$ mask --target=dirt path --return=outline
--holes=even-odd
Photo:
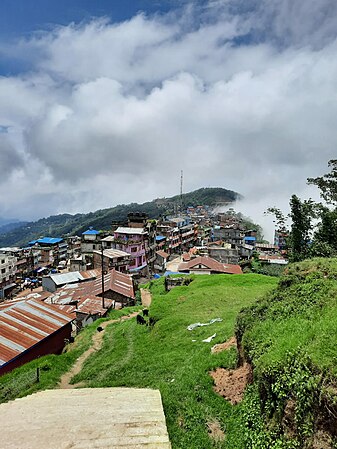
[[[87,358],[93,353],[100,350],[102,346],[103,341],[104,331],[107,326],[111,324],[130,319],[136,316],[140,312],[133,312],[131,315],[124,316],[119,319],[115,319],[107,321],[101,322],[100,326],[103,330],[103,331],[95,333],[92,340],[93,342],[92,346],[87,350],[78,358],[74,364],[71,369],[62,376],[58,385],[58,388],[63,389],[71,389],[83,386],[83,382],[75,384],[70,383],[71,379],[82,370],[83,365]]]
[[[152,300],[152,296],[150,291],[142,288],[143,289],[140,289],[142,305],[145,307],[150,307]]]

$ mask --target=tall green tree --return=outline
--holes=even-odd
[[[289,238],[290,248],[290,252],[289,257],[292,262],[300,261],[310,256],[310,244],[312,237],[312,233],[313,229],[312,220],[316,215],[315,210],[315,204],[311,199],[302,201],[295,195],[292,195],[290,202],[290,217],[292,221],[291,226],[291,230]]]
[[[337,159],[328,161],[328,165],[331,169],[330,173],[314,178],[307,178],[308,184],[315,185],[319,188],[321,198],[323,198],[327,205],[319,204],[317,208],[319,211],[319,222],[314,237],[314,241],[311,250],[313,256],[321,256],[330,257],[337,254]]]
[[[320,177],[312,178],[307,178],[308,185],[316,185],[320,189],[320,193],[321,197],[325,200],[327,204],[331,204],[332,205],[337,206],[337,159],[328,161],[328,166],[332,168],[330,172]]]

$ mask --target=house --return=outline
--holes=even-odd
[[[35,250],[39,252],[39,266],[57,266],[61,260],[67,260],[67,253],[68,245],[63,238],[57,238],[46,237],[35,240],[29,242],[29,246]]]
[[[15,256],[8,254],[0,253],[0,299],[4,299],[4,298],[9,296],[12,291],[16,286],[15,280],[16,278],[16,268],[17,270],[16,264],[17,260]]]
[[[204,257],[200,256],[189,260],[191,261],[183,262],[178,266],[178,271],[182,273],[193,274],[242,274],[241,266],[237,265],[227,264],[223,264],[209,257]]]
[[[102,255],[103,257],[103,267],[104,271],[108,271],[114,268],[121,272],[127,272],[130,264],[130,254],[124,251],[116,249],[104,249],[103,252],[95,250],[93,252],[93,267],[96,269],[102,267]]]
[[[234,265],[238,264],[239,260],[239,250],[236,248],[232,248],[231,244],[222,243],[219,245],[214,242],[207,245],[208,253],[208,257],[212,258],[221,263],[230,264],[234,264]]]
[[[0,305],[0,376],[30,361],[47,354],[57,354],[61,352],[65,344],[65,340],[69,340],[71,336],[73,316],[50,305],[35,299],[22,300],[8,301]]]
[[[104,297],[103,297],[101,269],[81,272],[82,277],[91,275],[92,278],[86,282],[81,282],[65,285],[43,300],[49,304],[53,304],[61,309],[73,314],[76,319],[76,327],[80,329],[90,323],[101,317],[105,316],[111,307],[116,308],[122,307],[126,305],[134,305],[135,301],[135,291],[132,276],[119,272],[114,269],[105,274],[103,279],[104,285]]]
[[[73,272],[59,273],[51,274],[42,277],[42,286],[44,291],[54,292],[58,289],[66,285],[87,281],[91,279],[95,279],[99,273],[99,271],[90,270],[83,273],[77,271]]]
[[[129,271],[132,272],[141,271],[147,267],[146,252],[145,248],[148,241],[148,235],[147,231],[143,228],[123,227],[118,227],[114,233],[114,248],[120,250],[129,254],[130,258]]]
[[[135,290],[132,276],[118,271],[114,269],[110,270],[110,279],[107,288],[105,288],[104,297],[107,299],[113,300],[115,303],[119,303],[123,306],[135,305]],[[101,297],[103,292],[100,292],[97,296]]]
[[[156,258],[154,266],[155,270],[161,271],[165,271],[166,269],[166,264],[169,258],[169,254],[162,250],[158,250],[157,252],[156,250]]]
[[[256,243],[255,247],[256,251],[261,253],[268,254],[277,254],[279,250],[278,246],[272,244],[262,243]]]
[[[224,242],[229,243],[237,247],[243,244],[244,233],[243,232],[241,228],[242,227],[231,227],[215,226],[213,230],[213,239],[216,240],[221,240]]]
[[[100,232],[90,227],[89,229],[82,233],[81,242],[81,252],[82,256],[89,256],[89,259],[92,254],[94,250],[100,249]]]

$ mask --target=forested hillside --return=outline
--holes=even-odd
[[[7,246],[19,246],[26,245],[28,241],[44,236],[56,237],[76,234],[79,235],[91,226],[97,229],[110,230],[112,221],[119,221],[123,222],[127,220],[127,214],[131,212],[144,212],[151,218],[158,218],[162,215],[174,213],[181,204],[180,195],[169,198],[162,198],[141,204],[133,203],[126,205],[122,204],[112,208],[99,210],[86,214],[78,214],[74,215],[66,214],[52,216],[33,222],[26,223],[22,226],[18,227],[7,232],[0,232],[0,247]],[[222,188],[202,188],[189,193],[183,194],[183,207],[189,206],[204,205],[215,206],[221,204],[231,203],[242,197],[236,192]]]

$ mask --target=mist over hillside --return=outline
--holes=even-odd
[[[24,246],[31,240],[45,236],[55,237],[71,235],[79,235],[91,226],[99,230],[110,230],[112,221],[126,222],[127,218],[127,214],[134,212],[142,212],[147,214],[151,218],[156,219],[167,214],[175,213],[180,205],[181,201],[180,195],[168,198],[157,198],[152,201],[141,204],[133,203],[126,205],[122,204],[111,208],[99,210],[85,214],[63,214],[52,216],[35,221],[21,224],[17,227],[14,223],[11,228],[0,230],[0,247],[9,246]],[[222,188],[210,188],[202,188],[182,195],[183,207],[201,205],[207,205],[213,207],[228,204],[232,204],[237,200],[243,198],[240,194],[236,192]]]

